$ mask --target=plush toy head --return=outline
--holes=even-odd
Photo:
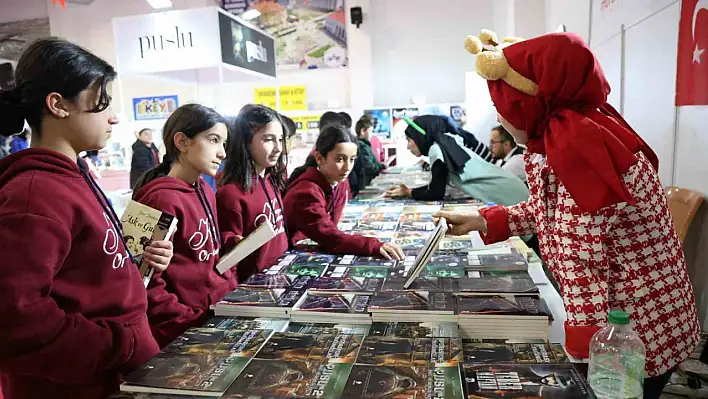
[[[503,49],[507,47],[523,40],[517,37],[507,37],[500,44],[495,33],[489,30],[482,30],[479,37],[471,36],[466,37],[465,48],[471,53],[477,55],[476,62],[476,72],[486,80],[497,80],[501,79],[514,88],[524,93],[532,96],[536,95],[538,88],[534,82],[521,75],[510,67],[503,53]]]

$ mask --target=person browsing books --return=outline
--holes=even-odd
[[[358,157],[360,158],[364,168],[365,178],[366,186],[386,168],[386,166],[378,161],[371,144],[369,140],[373,130],[374,124],[368,116],[364,116],[358,120],[355,126],[358,140]]]
[[[288,157],[285,147],[286,131],[277,112],[265,106],[251,104],[242,108],[233,125],[230,139],[228,143],[225,167],[217,194],[217,205],[220,227],[224,243],[224,251],[229,251],[243,237],[250,235],[261,223],[271,223],[277,235],[239,263],[235,269],[238,282],[242,282],[252,275],[270,266],[288,249],[288,245],[281,193],[285,187],[285,163],[283,159]]]
[[[160,165],[144,174],[136,184],[133,200],[174,216],[179,220],[174,240],[174,258],[169,269],[161,273],[155,273],[148,287],[148,315],[153,335],[162,348],[190,327],[199,326],[210,317],[209,307],[214,304],[227,292],[234,287],[231,270],[222,275],[215,270],[221,246],[214,193],[199,175],[204,174],[214,176],[226,155],[224,147],[228,130],[224,118],[211,108],[196,104],[190,104],[179,107],[168,119],[163,129],[163,141],[167,150]]]
[[[587,357],[591,336],[606,324],[609,311],[619,309],[630,312],[633,330],[639,334],[646,347],[644,398],[658,398],[674,369],[690,355],[701,338],[693,290],[687,271],[681,244],[676,234],[666,197],[658,175],[658,158],[649,146],[607,102],[610,86],[594,54],[578,35],[567,33],[554,33],[496,48],[488,54],[480,53],[481,43],[475,38],[468,38],[468,48],[476,54],[477,70],[483,77],[506,76],[487,83],[501,123],[519,144],[526,144],[526,169],[532,196],[528,201],[509,207],[490,207],[471,215],[442,212],[455,235],[474,230],[483,231],[486,244],[501,241],[511,236],[537,232],[544,259],[559,284],[567,316],[565,324],[566,349],[572,356]]]
[[[347,178],[353,167],[357,153],[357,139],[343,126],[334,124],[324,127],[315,144],[315,155],[310,155],[303,166],[296,169],[291,177],[284,201],[285,216],[292,245],[307,238],[317,242],[321,251],[331,253],[370,256],[382,256],[389,259],[403,260],[403,253],[399,246],[389,243],[383,243],[375,238],[347,234],[339,230],[337,226],[350,195]]]
[[[466,148],[461,137],[447,131],[445,119],[437,116],[430,115],[418,117],[413,121],[408,120],[409,124],[405,131],[408,142],[408,149],[416,156],[429,156],[432,176],[430,182],[427,186],[411,189],[404,185],[390,188],[386,193],[387,197],[394,197],[412,198],[416,200],[435,201],[444,199],[447,184],[452,184],[471,197],[486,203],[490,202],[507,205],[513,205],[528,199],[528,189],[519,178],[486,161],[470,149]]]
[[[5,137],[22,130],[26,119],[33,132],[31,148],[8,156],[0,162],[0,251],[3,255],[0,278],[0,386],[5,399],[43,398],[76,399],[104,398],[118,389],[121,375],[141,366],[158,353],[159,348],[151,334],[146,314],[147,302],[141,276],[123,239],[121,224],[103,192],[91,177],[84,161],[79,159],[79,153],[103,148],[118,120],[111,106],[111,83],[116,76],[115,68],[86,50],[63,39],[45,38],[33,43],[25,50],[17,64],[15,89],[0,92],[0,134]],[[145,251],[145,259],[154,268],[164,270],[170,262],[173,245],[169,242],[153,242]]]

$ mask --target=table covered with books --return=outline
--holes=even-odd
[[[129,375],[114,398],[192,398],[208,396],[226,398],[375,398],[392,399],[421,398],[491,398],[594,397],[579,369],[572,364],[562,346],[565,315],[560,297],[548,280],[538,258],[519,237],[485,247],[477,235],[454,237],[441,235],[445,228],[433,220],[432,214],[441,209],[471,212],[483,205],[475,201],[460,199],[436,203],[381,200],[379,191],[391,182],[423,180],[425,171],[378,177],[358,201],[348,203],[338,227],[352,234],[368,235],[400,245],[407,257],[402,261],[347,255],[317,253],[316,243],[306,242],[281,256],[276,263],[226,295],[214,308],[216,316],[200,328],[189,329],[143,367]]]

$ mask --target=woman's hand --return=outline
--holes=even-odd
[[[433,215],[434,218],[445,218],[448,225],[448,234],[453,235],[463,235],[471,231],[479,231],[485,233],[486,231],[486,221],[483,216],[476,212],[466,214],[457,212],[441,211]]]
[[[412,190],[405,185],[401,183],[398,187],[394,186],[390,187],[384,194],[386,198],[410,198],[412,194]]]
[[[403,260],[405,256],[400,246],[392,243],[384,243],[380,250],[381,255],[385,258],[390,260],[393,259],[398,261]]]
[[[143,257],[143,261],[150,267],[155,269],[156,271],[163,272],[167,269],[173,256],[173,243],[170,241],[152,241],[149,245],[144,248]]]

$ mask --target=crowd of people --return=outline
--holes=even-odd
[[[293,122],[262,104],[244,106],[234,120],[228,120],[213,109],[197,104],[182,105],[170,116],[161,132],[166,154],[159,160],[150,129],[141,130],[135,143],[131,179],[134,200],[177,217],[180,225],[172,241],[154,241],[145,248],[144,260],[156,272],[146,289],[122,233],[121,222],[78,154],[102,148],[118,121],[111,107],[111,83],[117,75],[112,66],[86,50],[61,39],[48,38],[37,41],[26,50],[17,64],[15,89],[0,92],[0,136],[21,131],[26,120],[32,130],[32,146],[0,161],[0,250],[4,255],[0,275],[0,382],[5,398],[103,398],[117,390],[121,376],[141,365],[188,328],[202,325],[210,315],[210,306],[245,279],[267,267],[298,241],[311,238],[324,252],[404,259],[398,245],[342,232],[336,227],[347,201],[385,169],[380,145],[371,134],[374,122],[365,116],[354,125],[347,114],[328,112],[322,116],[317,142],[304,164],[287,175],[287,141],[294,133]],[[472,198],[495,204],[474,215],[443,213],[454,234],[481,230],[487,243],[505,239],[511,235],[538,236],[542,255],[560,284],[567,312],[566,328],[568,351],[583,356],[591,334],[606,322],[607,311],[618,307],[631,311],[639,332],[648,344],[647,373],[659,381],[695,348],[699,331],[692,289],[656,171],[656,155],[606,102],[608,86],[590,50],[572,34],[551,34],[504,48],[510,66],[537,82],[535,97],[516,88],[513,81],[490,80],[489,87],[502,124],[493,130],[490,148],[446,117],[426,115],[410,121],[405,133],[411,153],[428,158],[433,179],[423,188],[393,187],[385,194],[393,199],[442,200],[448,186],[455,186]],[[277,236],[223,275],[214,268],[220,257],[263,223],[271,223]],[[215,192],[202,176],[214,178]]]

